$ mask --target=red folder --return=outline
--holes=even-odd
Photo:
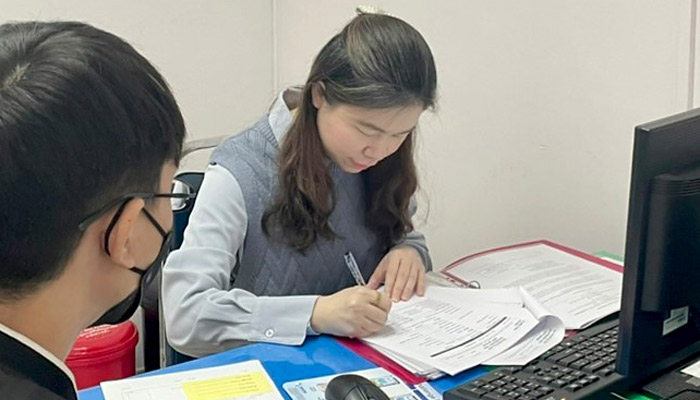
[[[515,248],[541,244],[549,246],[592,262],[602,266],[619,272],[623,272],[623,266],[583,252],[569,247],[546,240],[538,240],[529,242],[506,246],[501,247],[484,251],[463,257],[451,263],[447,266],[443,268],[440,272],[445,275],[460,282],[467,283],[449,273],[449,270],[462,263],[467,260],[486,254],[506,250]]]
[[[343,338],[337,337],[336,340],[351,350],[374,364],[387,370],[402,380],[409,385],[415,385],[421,383],[426,382],[426,379],[416,375],[407,370],[400,365],[366,344],[356,339]]]

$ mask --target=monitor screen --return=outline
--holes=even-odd
[[[618,345],[617,371],[626,377],[630,384],[637,384],[697,354],[700,350],[700,237],[700,109],[686,112],[636,127],[635,133],[625,253],[623,286]]]

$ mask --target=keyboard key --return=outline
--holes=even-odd
[[[518,367],[514,366],[515,367],[502,367],[501,369],[511,374],[517,373],[518,372],[522,370],[522,367]]]
[[[555,388],[561,388],[567,385],[568,385],[568,381],[559,379],[558,379],[551,382],[550,385]]]
[[[577,384],[583,387],[587,386],[592,383],[592,382],[585,378],[578,380],[573,383],[576,384]]]
[[[488,393],[482,397],[483,399],[488,400],[510,400],[507,396],[501,395],[494,393]]]
[[[571,355],[576,353],[575,350],[571,349],[567,349],[565,350],[557,353],[545,359],[548,361],[555,362],[556,362]]]
[[[579,360],[574,362],[568,365],[571,367],[571,368],[579,370],[581,369],[586,365],[590,363],[590,361],[585,359],[579,359]]]
[[[582,387],[579,385],[575,383],[574,383],[565,387],[565,390],[572,392],[575,392],[581,389]]]
[[[557,362],[563,365],[568,366],[572,364],[574,362],[582,358],[584,356],[580,353],[576,352],[576,353],[569,354],[568,356],[557,360]]]
[[[524,368],[525,373],[526,372],[534,374],[535,373],[541,370],[540,369],[537,365],[531,365]]]
[[[504,395],[509,392],[509,391],[503,388],[498,388],[493,391],[493,393]]]
[[[603,362],[602,360],[598,360],[591,363],[583,367],[582,370],[586,372],[593,373],[605,367],[607,363]]]
[[[539,376],[534,378],[536,379],[535,380],[540,383],[546,385],[547,385],[554,380],[552,377],[548,376]]]
[[[555,390],[549,387],[543,387],[545,386],[538,388],[537,391],[539,393],[542,395],[546,395],[551,393]]]
[[[475,387],[471,387],[469,388],[458,388],[457,391],[467,395],[472,394],[476,395],[476,396],[480,397],[487,393],[487,391],[482,389],[483,388]]]
[[[503,389],[511,391],[515,390],[518,386],[514,384],[510,383],[506,384],[507,385],[502,386]]]

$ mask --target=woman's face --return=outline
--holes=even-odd
[[[340,104],[330,105],[325,99],[320,90],[314,89],[312,93],[313,104],[317,110],[317,127],[326,154],[344,171],[350,173],[358,173],[373,166],[396,151],[416,126],[419,118],[423,111],[423,107],[418,103],[408,106],[378,109],[372,109]]]

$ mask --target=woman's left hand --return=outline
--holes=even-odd
[[[380,262],[369,280],[367,287],[371,289],[377,289],[383,281],[385,288],[385,293],[390,296],[393,301],[407,300],[412,296],[414,292],[421,296],[425,293],[425,268],[421,258],[417,250],[409,246],[403,246],[394,248],[387,253]]]

